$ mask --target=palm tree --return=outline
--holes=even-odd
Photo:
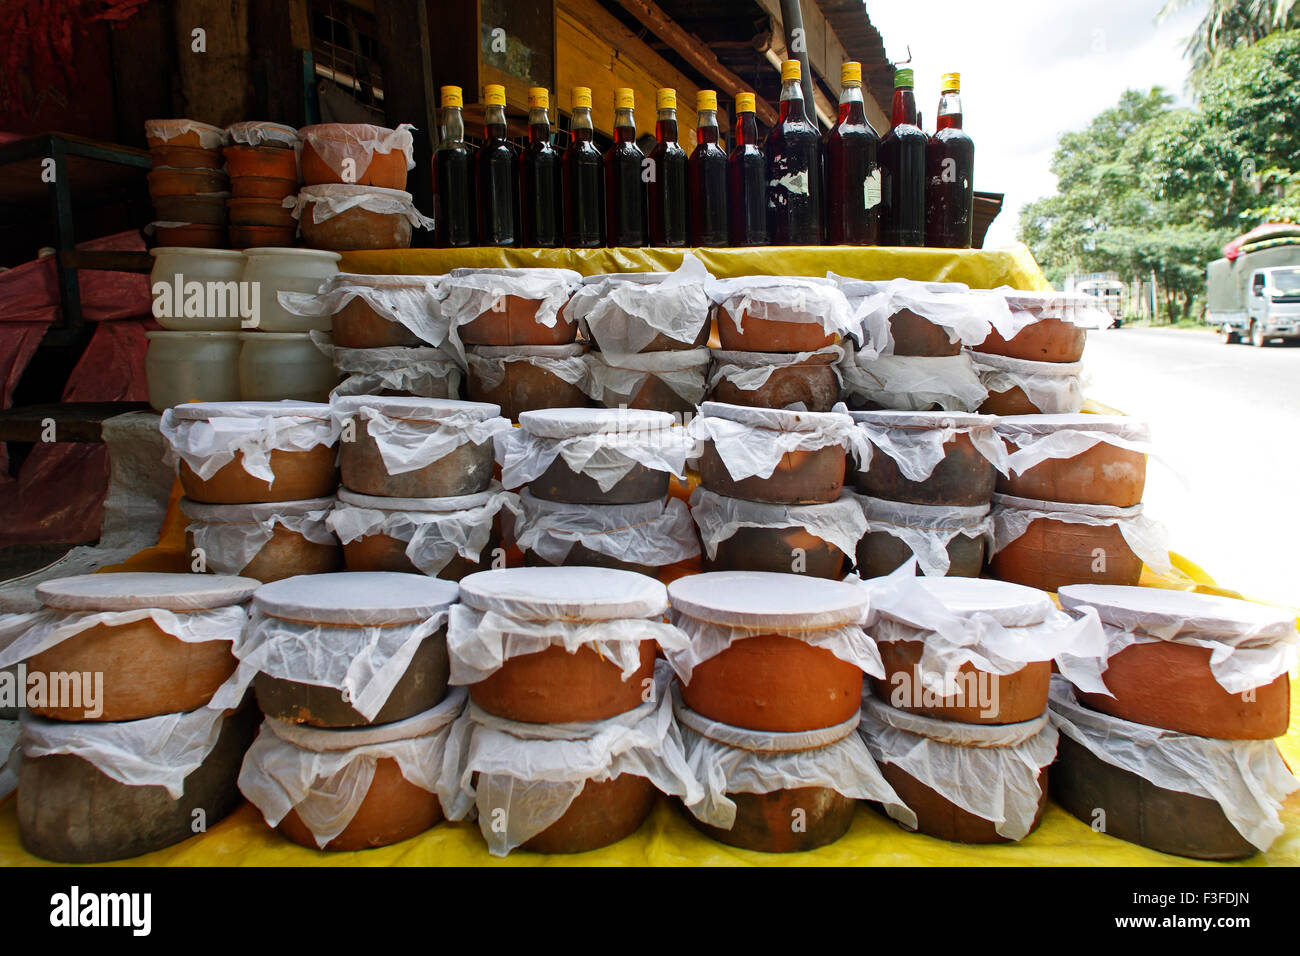
[[[1186,41],[1185,54],[1192,64],[1191,81],[1193,87],[1197,87],[1207,72],[1216,65],[1223,54],[1238,46],[1253,44],[1275,30],[1300,27],[1300,7],[1295,0],[1208,0],[1208,7],[1194,34]],[[1205,4],[1207,0],[1167,0],[1158,17],[1158,22],[1184,9]]]

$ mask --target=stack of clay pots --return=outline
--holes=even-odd
[[[340,432],[326,404],[281,402],[187,403],[165,411],[160,424],[186,496],[180,500],[180,510],[190,520],[186,530],[191,571],[241,575],[265,582],[298,575],[335,571],[343,565],[339,542],[326,524],[338,482],[334,460]]]
[[[685,502],[668,494],[671,478],[684,476],[688,438],[668,412],[620,409],[559,408],[521,412],[519,427],[498,433],[495,444],[504,487],[521,489],[513,536],[529,565],[580,565],[615,568],[654,576],[666,566],[698,556],[699,546]]]
[[[687,430],[699,444],[701,486],[691,496],[692,513],[704,546],[704,564],[708,570],[744,570],[780,572],[839,579],[853,560],[857,544],[866,527],[860,506],[844,488],[847,450],[863,441],[850,416],[839,412],[801,412],[705,402]]]
[[[468,369],[467,394],[471,400],[497,403],[506,417],[515,422],[524,411],[589,405],[591,392],[586,344],[577,341],[578,323],[565,306],[581,282],[580,274],[567,269],[455,269],[439,281],[439,311],[453,349],[464,354]]]
[[[285,198],[297,194],[300,185],[299,158],[300,143],[296,129],[278,124],[248,121],[231,125],[225,131],[228,144],[223,151],[232,194],[228,201],[230,246],[237,249],[253,247],[284,247],[293,245],[298,226],[291,210],[284,207]]]
[[[674,272],[597,275],[585,278],[564,310],[567,318],[576,320],[586,341],[595,347],[589,354],[591,396],[606,407],[664,411],[686,418],[705,396],[709,356],[706,347],[710,331],[709,300],[704,287],[711,277],[696,256],[686,252],[681,266]]]
[[[844,353],[839,344],[854,327],[848,301],[830,279],[770,276],[756,276],[708,282],[707,290],[714,305],[720,349],[713,350],[709,389],[714,402],[767,408],[827,412],[840,400],[840,377],[836,365]]]
[[[850,302],[853,316],[853,339],[841,364],[846,400],[853,409],[972,412],[988,397],[963,346],[984,341],[995,318],[1005,319],[1008,311],[1001,297],[956,283],[921,282],[899,278],[884,283],[833,277]]]
[[[153,169],[147,176],[155,215],[151,228],[155,245],[207,248],[226,248],[227,242],[229,180],[222,166],[221,147],[226,138],[221,128],[189,119],[161,119],[145,121],[146,140],[150,149]]]
[[[18,682],[27,695],[21,720],[17,812],[19,837],[29,853],[60,862],[90,863],[121,859],[168,847],[216,824],[240,803],[235,777],[256,723],[256,708],[243,703],[243,693],[220,693],[237,668],[231,649],[248,619],[245,604],[258,585],[248,578],[154,573],[108,573],[52,580],[35,587],[44,610],[0,621],[0,631],[18,634],[0,653],[0,667],[18,663],[20,674],[42,680]],[[33,698],[30,687],[47,689]]]
[[[302,846],[331,850],[355,850],[395,843],[429,829],[444,817],[438,798],[438,778],[451,725],[463,707],[464,693],[448,688],[447,616],[458,595],[456,584],[418,575],[387,572],[345,573],[292,577],[261,587],[253,597],[251,620],[235,650],[240,662],[234,685],[251,682],[266,720],[239,773],[239,788],[281,834]]]
[[[1005,469],[1006,452],[994,429],[993,416],[956,412],[859,411],[851,414],[864,439],[855,458],[853,477],[867,526],[857,550],[858,573],[865,578],[882,577],[915,557],[919,570],[926,575],[976,577],[981,572],[992,527],[989,511],[998,471]]]
[[[1007,416],[997,420],[996,431],[1008,449],[1007,466],[993,498],[994,544],[988,567],[994,577],[1051,591],[1073,584],[1137,585],[1144,563],[1159,574],[1169,569],[1163,529],[1144,515],[1142,502],[1150,440],[1146,424],[1123,417],[1081,414]]]
[[[681,688],[675,695],[676,714],[689,764],[704,785],[705,798],[697,804],[684,800],[693,822],[709,837],[745,849],[778,852],[812,849],[836,841],[849,830],[858,799],[875,800],[893,806],[901,803],[872,760],[856,731],[864,673],[883,674],[878,654],[861,626],[868,607],[864,590],[851,584],[768,572],[713,572],[679,578],[668,587],[673,623],[690,639],[686,648],[663,648]]]
[[[1290,712],[1289,671],[1295,667],[1297,635],[1294,612],[1224,597],[1158,589],[1099,585],[1066,586],[1059,593],[1061,604],[1070,614],[1099,616],[1105,639],[1095,653],[1058,656],[1063,677],[1052,690],[1052,718],[1061,733],[1060,757],[1053,773],[1053,794],[1067,810],[1103,832],[1164,852],[1204,859],[1238,859],[1264,851],[1284,830],[1277,813],[1286,797],[1300,787],[1280,757],[1273,739],[1288,732]]]
[[[869,628],[884,664],[885,677],[871,679],[873,695],[864,698],[860,730],[885,776],[912,814],[911,818],[888,812],[904,826],[939,838],[971,844],[1021,840],[1038,825],[1047,800],[1047,768],[1056,754],[1056,733],[1046,715],[1053,657],[1063,654],[1091,654],[1105,643],[1095,615],[1075,619],[1056,609],[1047,593],[1017,585],[975,578],[917,578],[906,568],[866,584],[872,611]]]
[[[453,727],[443,768],[443,806],[450,820],[476,817],[490,851],[501,857],[517,848],[546,853],[571,853],[594,849],[622,839],[642,825],[660,790],[694,804],[701,799],[700,787],[686,766],[671,710],[667,667],[656,668],[656,650],[679,651],[686,647],[685,635],[661,619],[668,605],[664,585],[646,576],[608,568],[538,567],[488,571],[461,580],[461,603],[452,609],[448,634],[452,684],[468,685],[469,705]]]
[[[990,393],[979,409],[990,414],[1007,415],[1077,413],[1084,401],[1080,379],[1087,327],[1108,327],[1114,320],[1088,296],[1059,293],[997,290],[1008,307],[1006,314],[994,317],[988,337],[970,345],[970,354],[981,381]]]
[[[295,198],[285,198],[284,205],[298,222],[305,246],[335,251],[409,248],[413,227],[432,228],[432,221],[416,210],[410,193],[405,191],[408,170],[414,168],[412,126],[403,123],[395,129],[362,124],[322,124],[301,128],[301,169],[304,186]]]
[[[342,484],[329,525],[343,543],[345,565],[349,570],[417,572],[452,580],[485,568],[504,566],[492,560],[499,541],[498,515],[504,506],[516,511],[515,499],[492,480],[494,461],[493,436],[510,426],[496,405],[447,399],[361,395],[336,398],[331,407],[340,435],[339,460]]]

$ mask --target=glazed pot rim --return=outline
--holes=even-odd
[[[36,597],[48,608],[67,611],[124,611],[155,608],[177,611],[207,610],[241,604],[249,599],[262,585],[252,578],[229,575],[159,572],[128,571],[78,575],[49,580],[35,586]]]

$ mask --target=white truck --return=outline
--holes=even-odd
[[[1300,339],[1300,244],[1284,243],[1241,253],[1235,260],[1220,259],[1210,263],[1207,269],[1207,323],[1220,329],[1227,344],[1247,341],[1256,346],[1263,346],[1275,339]]]

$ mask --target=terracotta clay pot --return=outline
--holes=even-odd
[[[588,781],[562,817],[523,845],[523,849],[539,853],[558,854],[585,852],[617,842],[637,830],[652,810],[658,793],[647,778],[625,773],[603,782]]]
[[[444,819],[437,796],[407,781],[395,759],[385,757],[378,760],[366,796],[345,829],[322,849],[330,851],[352,851],[390,845],[408,839],[433,827]],[[296,811],[291,810],[276,828],[283,836],[295,843],[313,850],[320,850],[310,830],[303,824]]]
[[[751,476],[738,481],[733,479],[711,441],[706,439],[703,444],[700,466],[701,483],[707,489],[721,495],[755,501],[791,504],[809,504],[832,502],[841,495],[847,465],[844,448],[837,444],[810,451],[786,452],[770,477]]]
[[[888,574],[900,567],[915,555],[903,540],[885,532],[867,532],[857,547],[857,565],[859,576],[868,579]],[[947,547],[950,565],[947,575],[954,577],[978,577],[984,565],[985,541],[983,537],[969,537],[960,533],[951,539]]]
[[[334,345],[344,348],[415,347],[427,344],[405,326],[377,312],[362,298],[354,297],[332,318],[332,336]]]
[[[236,452],[234,459],[205,480],[200,478],[182,458],[179,464],[179,477],[186,496],[196,501],[214,504],[233,504],[304,500],[332,495],[338,486],[338,472],[334,464],[336,445],[318,445],[305,451],[272,450],[269,457],[270,468],[274,478],[273,484],[249,474],[242,466],[242,452]]]
[[[1047,459],[1022,473],[996,477],[998,493],[1037,500],[1130,507],[1140,503],[1144,492],[1146,472],[1146,457],[1143,453],[1102,442],[1079,454],[1067,459]],[[1007,441],[1009,451],[1015,451],[1016,446]]]
[[[832,366],[834,355],[819,356],[799,365],[776,367],[763,385],[756,389],[745,390],[738,387],[729,379],[725,378],[716,383],[709,400],[731,404],[781,409],[800,404],[809,411],[829,412],[839,399],[840,382]]]
[[[96,625],[32,657],[28,662],[28,673],[87,673],[103,675],[102,712],[93,718],[86,715],[84,706],[30,707],[33,713],[56,720],[73,721],[120,722],[195,710],[206,705],[212,695],[233,672],[238,664],[231,651],[233,639],[188,643],[163,631],[152,619],[148,618],[119,626]]]
[[[388,473],[377,444],[363,423],[358,423],[354,441],[341,443],[339,458],[342,481],[347,488],[363,494],[385,497],[416,498],[452,497],[473,494],[486,490],[491,482],[494,463],[492,441],[480,443],[464,442],[444,457],[415,470],[395,475]]]
[[[1015,386],[1004,392],[998,392],[990,391],[987,397],[978,409],[979,413],[1001,416],[1030,415],[1039,414],[1043,411],[1034,404],[1019,386]]]
[[[358,206],[349,209],[321,222],[316,222],[314,216],[316,202],[308,202],[303,205],[299,223],[305,245],[312,248],[338,251],[406,248],[410,246],[412,226],[405,216],[399,213],[376,213]]]
[[[398,148],[386,153],[377,152],[369,153],[358,146],[348,148],[347,156],[355,161],[355,179],[350,180],[351,184],[404,190],[407,180],[406,154]],[[303,141],[301,160],[303,182],[307,185],[318,185],[344,182],[340,174],[321,158],[312,143],[314,137],[347,142],[348,124],[323,124],[299,130]]]
[[[1024,533],[989,559],[989,570],[992,577],[1053,592],[1069,584],[1107,584],[1136,585],[1141,575],[1142,561],[1131,549],[1117,526],[1096,526],[1070,523],[1048,518],[1038,518],[1032,521]],[[1099,562],[1104,556],[1104,570],[1096,570],[1103,566]]]
[[[232,177],[230,184],[231,198],[254,198],[282,200],[297,193],[299,186],[296,177],[291,179],[250,176]]]
[[[840,659],[826,649],[813,646],[800,639],[777,634],[762,634],[734,641],[728,649],[695,666],[689,684],[682,687],[682,697],[689,708],[710,719],[746,729],[782,732],[806,731],[831,726],[849,720],[860,706],[863,672],[856,666]]]
[[[1078,692],[1079,701],[1092,709],[1131,722],[1213,739],[1271,739],[1285,735],[1289,726],[1290,686],[1286,673],[1244,695],[1227,692],[1215,679],[1209,665],[1212,649],[1169,641],[1133,644],[1110,658],[1102,679],[1114,696]]]
[[[729,538],[718,543],[715,557],[710,559],[706,553],[702,553],[702,563],[705,571],[741,570],[792,573],[793,552],[797,549],[803,553],[803,570],[798,572],[813,577],[841,580],[844,575],[845,555],[840,549],[800,527],[774,528],[741,527]]]
[[[154,241],[156,246],[165,246],[203,248],[225,248],[227,244],[227,229],[225,225],[213,225],[196,223],[177,227],[166,227],[156,226],[154,232]]]
[[[577,340],[577,322],[566,322],[562,314],[558,316],[553,327],[548,328],[535,319],[542,300],[531,300],[509,295],[498,301],[499,309],[489,309],[459,328],[461,339],[466,345],[507,346],[548,346],[569,344]]]
[[[159,146],[150,149],[153,169],[157,169],[166,167],[187,169],[221,169],[222,161],[220,150],[185,146]]]
[[[719,338],[723,350],[751,352],[780,352],[791,353],[816,351],[834,343],[837,335],[826,331],[820,323],[794,320],[794,312],[769,305],[768,312],[778,318],[759,318],[746,311],[742,315],[743,332],[738,329],[734,318],[725,308],[717,307],[717,322]],[[783,314],[790,315],[790,319],[779,318]]]
[[[868,470],[854,469],[853,484],[862,493],[871,497],[914,504],[970,507],[989,504],[998,474],[993,464],[976,449],[967,433],[957,434],[944,445],[944,456],[929,477],[922,481],[914,481],[904,476],[893,458],[882,450],[874,450]]]
[[[537,478],[527,484],[531,494],[540,499],[579,504],[621,504],[645,502],[664,499],[667,495],[670,476],[667,472],[655,470],[637,463],[607,491],[602,491],[595,479],[573,471],[561,456],[557,456],[550,466]]]
[[[980,671],[968,662],[958,668],[959,681],[973,681],[963,686],[988,690],[992,713],[987,713],[978,700],[960,693],[944,698],[938,706],[925,706],[915,703],[915,692],[921,688],[915,676],[924,650],[923,641],[879,641],[877,645],[886,671],[886,679],[870,678],[874,695],[901,710],[941,720],[970,724],[1014,724],[1038,718],[1047,707],[1052,661],[1034,661],[1010,674],[1002,675]],[[896,702],[895,691],[902,692]]]
[[[225,160],[227,173],[233,179],[245,177],[256,177],[298,181],[297,159],[292,149],[287,149],[276,146],[256,146],[235,144],[226,146],[222,151]]]
[[[1047,318],[1026,326],[1008,342],[996,329],[992,329],[986,339],[981,343],[971,347],[975,351],[1031,361],[1062,363],[1078,362],[1082,357],[1086,343],[1086,330],[1066,320]]]
[[[67,863],[97,863],[137,856],[179,843],[194,835],[193,825],[200,810],[207,827],[216,824],[244,802],[236,783],[243,757],[255,734],[259,717],[256,708],[250,704],[225,716],[217,742],[200,766],[185,778],[183,796],[174,800],[163,786],[126,786],[100,772],[92,763],[74,755],[25,756],[20,767],[17,801],[18,834],[25,850],[44,859]]]
[[[185,222],[203,225],[225,225],[228,220],[226,200],[219,196],[177,195],[179,196],[161,196],[153,201],[156,219],[160,221]]]
[[[214,193],[228,190],[230,186],[226,173],[219,169],[156,168],[147,174],[149,190],[152,200],[165,196],[194,195],[204,193]]]
[[[261,711],[268,716],[289,723],[328,728],[342,728],[391,723],[408,718],[437,706],[446,696],[449,671],[445,626],[421,642],[404,673],[373,720],[368,720],[345,700],[337,688],[296,682],[261,673],[254,678],[253,685]]]
[[[232,198],[226,201],[229,212],[229,219],[232,224],[242,226],[254,226],[275,227],[292,230],[296,225],[291,208],[284,208],[278,199]]]
[[[624,682],[619,666],[604,659],[590,646],[583,645],[572,655],[561,645],[553,645],[542,651],[510,658],[496,671],[484,680],[469,686],[469,696],[475,704],[492,714],[511,720],[530,723],[562,723],[606,720],[644,704],[643,696],[653,677],[656,646],[652,640],[640,644],[641,667]]]
[[[277,248],[293,247],[297,231],[296,224],[286,227],[262,226],[230,226],[228,230],[230,247],[234,249]]]
[[[894,354],[906,356],[954,356],[961,353],[962,341],[950,341],[948,330],[911,310],[904,308],[889,318],[890,330],[894,345]]]
[[[343,565],[342,551],[337,543],[330,544],[311,541],[301,534],[278,524],[273,529],[271,538],[237,574],[267,583],[302,574],[317,574],[341,570]],[[192,555],[196,546],[193,533],[186,531],[186,550]]]
[[[878,766],[882,774],[903,803],[915,812],[918,820],[918,832],[946,841],[973,844],[992,844],[1013,842],[997,833],[994,822],[962,809],[894,764],[879,761]],[[1031,831],[1039,826],[1046,806],[1048,789],[1048,768],[1041,768],[1038,775],[1038,783],[1041,794]]]
[[[569,383],[544,368],[523,361],[506,361],[502,383],[492,388],[485,387],[472,362],[468,365],[467,392],[471,401],[485,402],[500,405],[503,416],[516,422],[521,412],[549,408],[586,407],[592,403],[579,386]]]
[[[828,845],[845,835],[850,829],[858,802],[830,788],[818,787],[802,787],[757,794],[739,792],[726,794],[736,805],[735,822],[730,830],[707,825],[687,812],[688,818],[698,830],[716,841],[739,848],[772,853],[801,852]],[[803,825],[797,831],[791,824],[797,818]]]
[[[1105,834],[1161,852],[1197,859],[1214,860],[1246,859],[1259,851],[1235,829],[1215,800],[1158,787],[1140,776],[1103,761],[1065,734],[1060,735],[1057,759],[1052,768],[1051,795],[1067,811],[1091,827],[1104,818]]]

